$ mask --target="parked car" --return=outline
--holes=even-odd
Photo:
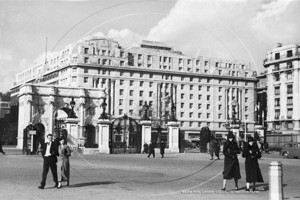
[[[286,158],[291,158],[298,157],[299,159],[300,155],[300,142],[291,142],[284,144],[284,145],[281,150],[280,153],[280,155],[284,156]]]

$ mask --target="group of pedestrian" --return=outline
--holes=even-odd
[[[143,153],[147,153],[149,150],[149,153],[147,157],[148,157],[149,159],[152,154],[153,158],[155,158],[155,147],[152,141],[151,140],[149,146],[146,142],[144,145],[144,148]],[[166,144],[163,140],[160,144],[160,150],[161,158],[165,158],[164,157],[165,152]]]
[[[71,151],[67,144],[67,142],[66,138],[62,137],[57,140],[53,140],[52,134],[48,134],[46,140],[40,145],[42,145],[41,152],[43,159],[43,167],[42,180],[40,184],[39,189],[44,189],[44,188],[46,184],[46,180],[49,169],[49,167],[51,171],[53,176],[53,180],[55,183],[55,187],[58,189],[62,187],[62,182],[66,182],[66,185],[69,186],[70,174],[70,167],[69,158],[71,155]]]
[[[215,156],[215,160],[220,160],[219,154],[220,148],[220,144],[217,139],[212,138],[212,139],[209,143],[209,148],[210,160],[213,160],[214,155]]]
[[[241,151],[236,141],[235,142],[235,137],[231,131],[227,134],[227,139],[224,145],[223,149],[223,153],[225,157],[224,162],[223,181],[223,185],[222,190],[226,190],[226,186],[227,180],[234,179],[235,183],[235,190],[238,190],[238,180],[241,179],[240,169],[238,157],[238,153]],[[246,191],[250,191],[250,183],[253,183],[253,187],[252,190],[254,191],[256,190],[255,185],[256,182],[264,182],[258,163],[258,159],[261,158],[261,153],[258,147],[256,142],[254,141],[253,137],[249,137],[247,142],[243,148],[242,155],[245,159],[246,181]]]

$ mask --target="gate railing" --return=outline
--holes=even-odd
[[[69,146],[71,149],[72,150],[76,150],[78,146],[77,143],[77,139],[74,137],[70,135],[67,136],[67,141],[69,145]]]
[[[128,154],[133,153],[131,154],[137,153],[141,153],[141,146],[139,145],[128,145],[128,146],[121,143],[112,143],[110,149],[111,147],[111,153],[114,154],[123,154],[130,153]]]

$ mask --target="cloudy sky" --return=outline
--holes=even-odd
[[[15,79],[15,74],[31,66],[37,58],[42,56],[45,51],[47,37],[47,53],[58,51],[68,44],[75,42],[87,35],[99,35],[114,38],[123,46],[127,46],[142,39],[160,41],[172,46],[177,50],[181,50],[185,54],[194,56],[198,55],[242,61],[250,63],[253,69],[260,72],[264,70],[262,64],[267,52],[276,47],[277,43],[290,44],[299,44],[300,36],[300,0],[85,0],[67,0],[63,1],[55,0],[0,0],[0,92],[5,92],[9,90]]]

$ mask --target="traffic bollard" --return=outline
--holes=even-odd
[[[283,200],[284,197],[283,192],[283,176],[282,167],[282,163],[277,161],[273,161],[270,163],[269,172],[269,199],[272,200]]]

